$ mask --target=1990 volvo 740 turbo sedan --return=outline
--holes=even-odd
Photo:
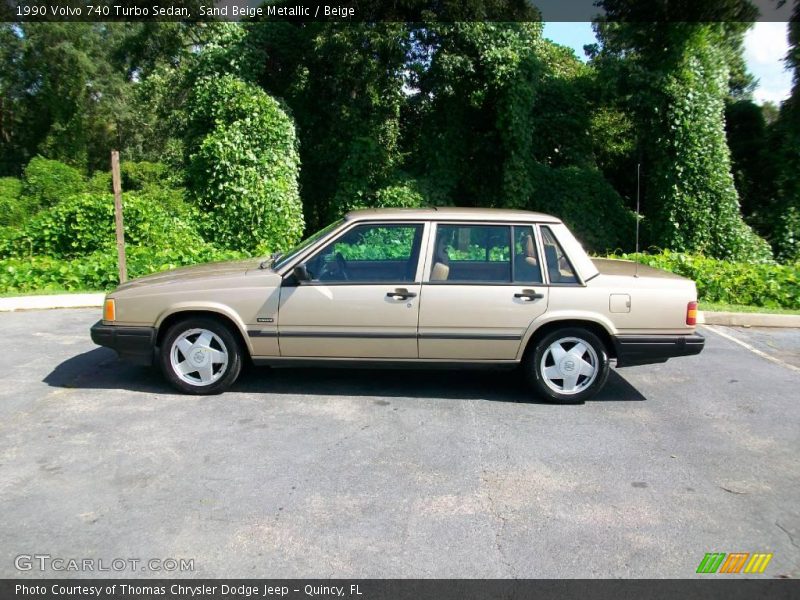
[[[523,211],[449,208],[379,209],[352,212],[284,254],[267,259],[193,266],[148,276],[123,284],[106,297],[103,318],[90,329],[95,343],[115,349],[121,357],[143,364],[158,362],[167,379],[179,390],[195,394],[219,393],[229,388],[239,375],[244,359],[259,365],[390,365],[452,367],[520,367],[538,395],[559,403],[582,402],[603,388],[612,358],[618,367],[663,362],[672,357],[697,354],[703,349],[704,338],[695,332],[697,307],[695,283],[678,276],[630,262],[590,258],[564,224],[553,216]]]

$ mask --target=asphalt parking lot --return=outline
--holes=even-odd
[[[705,353],[663,364],[614,371],[600,397],[579,407],[533,403],[521,380],[510,373],[253,369],[229,393],[211,398],[174,395],[157,371],[118,362],[113,352],[93,346],[87,330],[98,317],[97,309],[0,313],[4,368],[0,407],[0,577],[109,576],[286,577],[692,577],[705,552],[772,552],[765,577],[800,577],[800,371],[767,359],[707,328]],[[36,554],[67,559],[193,559],[193,572],[135,571],[63,573],[15,568],[15,556]],[[744,330],[721,327],[716,330],[789,364],[800,366],[800,330]]]

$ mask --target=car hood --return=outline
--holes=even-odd
[[[119,286],[116,291],[123,291],[127,289],[148,285],[158,285],[215,277],[223,277],[243,274],[247,271],[258,267],[263,259],[255,259],[251,258],[242,260],[207,263],[173,269],[137,278]]]

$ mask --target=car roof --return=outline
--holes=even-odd
[[[560,219],[546,214],[523,210],[488,208],[446,207],[432,207],[430,208],[380,208],[356,210],[348,212],[345,216],[345,220],[390,220],[401,219],[475,221],[533,222],[561,223]]]

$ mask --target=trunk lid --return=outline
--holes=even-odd
[[[605,275],[620,276],[633,276],[668,279],[687,280],[686,278],[664,270],[637,263],[633,261],[616,259],[611,259],[593,258],[592,261],[600,273]]]

